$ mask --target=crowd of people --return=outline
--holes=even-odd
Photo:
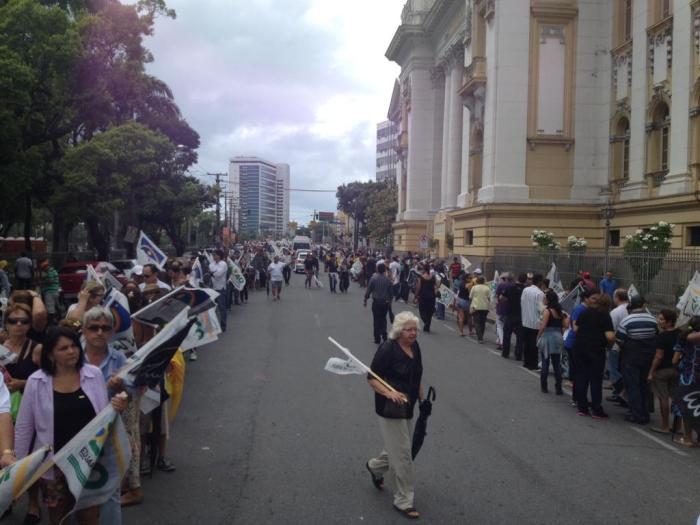
[[[59,303],[58,274],[47,258],[34,262],[24,254],[14,264],[14,272],[10,273],[8,261],[0,261],[0,295],[3,305],[1,344],[15,356],[1,369],[5,383],[0,386],[0,466],[5,467],[48,444],[57,452],[109,403],[121,414],[132,450],[131,461],[121,487],[108,502],[75,512],[80,524],[121,524],[121,507],[140,504],[145,499],[140,478],[159,472],[173,473],[177,469],[165,453],[183,390],[174,386],[176,377],[184,377],[185,356],[179,351],[169,365],[166,375],[155,390],[159,406],[145,415],[141,409],[145,389],[128,390],[116,374],[132,353],[122,351],[113,345],[118,320],[105,302],[109,286],[106,280],[86,277],[75,302],[62,309]],[[250,292],[265,290],[277,301],[281,295],[282,283],[290,279],[289,256],[283,263],[280,256],[272,254],[269,244],[252,242],[235,251],[213,250],[194,253],[189,257],[168,260],[162,270],[154,264],[136,265],[121,290],[128,301],[128,311],[134,313],[182,285],[211,288],[219,293],[215,307],[222,332],[233,306],[246,304]],[[28,504],[23,523],[39,523],[45,511],[51,523],[57,524],[71,511],[74,501],[62,472],[54,466],[28,492]],[[156,335],[156,329],[132,318],[134,350],[140,348]],[[235,267],[244,278],[237,286],[231,277]],[[196,348],[185,352],[191,362],[197,359]],[[198,279],[193,279],[193,271],[202,272]]]

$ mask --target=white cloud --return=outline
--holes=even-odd
[[[257,155],[273,161],[290,163],[292,187],[330,189],[353,180],[374,178],[376,123],[385,119],[394,79],[400,70],[383,56],[400,18],[400,12],[405,0],[356,0],[352,4],[329,0],[171,0],[167,4],[178,12],[177,20],[158,19],[154,36],[145,42],[156,58],[148,69],[171,86],[184,116],[202,137],[197,172],[226,172],[229,158],[236,155]],[[292,218],[306,222],[314,209],[335,210],[335,194],[293,193],[291,198]]]

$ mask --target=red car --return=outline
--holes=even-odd
[[[87,271],[87,265],[89,264],[93,266],[99,275],[108,271],[114,275],[124,285],[128,280],[125,275],[116,268],[112,263],[104,261],[77,261],[65,263],[59,270],[59,279],[61,290],[61,294],[64,301],[69,302],[76,299],[80,290],[82,283],[85,279]]]

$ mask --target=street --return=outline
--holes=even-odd
[[[371,311],[362,307],[363,290],[353,283],[347,295],[329,295],[326,279],[324,289],[303,289],[303,276],[293,274],[291,286],[282,288],[282,301],[272,302],[264,292],[251,293],[248,305],[233,307],[227,331],[219,341],[200,350],[198,362],[188,363],[184,399],[174,427],[168,455],[178,469],[173,473],[155,472],[153,479],[144,479],[144,504],[125,510],[124,524],[255,524],[405,523],[405,519],[392,509],[391,488],[380,493],[372,486],[364,463],[383,447],[370,389],[362,376],[338,376],[322,370],[329,356],[342,356],[326,339],[331,335],[369,365],[375,349],[371,333]],[[697,488],[700,451],[678,448],[670,439],[624,422],[622,409],[608,404],[609,422],[578,417],[567,396],[540,393],[538,379],[513,360],[505,361],[495,350],[492,325],[485,346],[457,335],[453,320],[434,321],[434,334],[419,333],[424,365],[424,387],[432,385],[438,391],[424,446],[416,461],[416,508],[423,514],[420,522],[435,524],[694,524],[700,511]],[[394,305],[395,312],[410,306]]]

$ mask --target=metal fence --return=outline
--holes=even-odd
[[[625,288],[632,284],[645,296],[650,307],[655,310],[674,306],[696,270],[700,270],[700,251],[690,250],[671,250],[667,254],[645,253],[624,254],[621,250],[611,250],[607,256],[607,268],[613,273],[618,285]],[[483,261],[484,270],[491,272],[496,269],[500,272],[507,271],[516,273],[531,272],[546,274],[555,261],[563,286],[568,289],[578,270],[590,272],[592,278],[596,283],[603,277],[606,266],[606,254],[602,251],[588,251],[584,253],[549,252],[545,253],[525,250],[506,250],[497,252],[494,256]]]

